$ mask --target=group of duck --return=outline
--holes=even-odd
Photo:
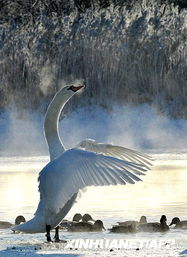
[[[174,217],[171,222],[169,226],[167,224],[167,219],[165,215],[161,215],[160,222],[147,222],[147,220],[146,216],[141,216],[140,220],[138,221],[131,220],[122,222],[118,222],[118,225],[114,225],[110,228],[108,230],[113,233],[127,233],[148,232],[165,232],[169,231],[169,227],[173,225],[175,225],[174,229],[187,229],[187,220],[185,220],[181,221],[178,217]],[[78,213],[76,214],[75,214],[72,221],[63,220],[60,225],[60,228],[70,232],[100,232],[104,230],[106,230],[101,220],[96,220],[96,221],[92,218],[90,214],[86,214],[82,215]]]
[[[181,221],[178,217],[174,217],[168,227],[167,223],[167,219],[165,215],[161,215],[160,222],[147,222],[147,220],[146,216],[141,216],[140,220],[138,221],[130,220],[122,222],[118,222],[118,225],[114,225],[110,228],[108,230],[113,233],[127,233],[148,232],[165,232],[169,231],[169,227],[170,226],[175,225],[174,229],[187,229],[187,220],[185,220]],[[72,221],[64,220],[60,223],[60,228],[67,231],[72,232],[101,232],[104,230],[106,230],[101,220],[94,220],[91,215],[87,213],[83,215],[79,214],[81,213],[76,213],[73,217]],[[0,229],[4,229],[11,228],[14,224],[11,223],[6,221],[0,221]],[[25,218],[21,215],[20,215],[16,217],[15,221],[15,225],[17,225],[21,223],[26,222]]]
[[[64,220],[61,222],[60,227],[62,229],[64,229],[71,232],[99,232],[103,230],[103,229],[106,230],[104,227],[103,222],[100,220],[94,220],[89,213],[88,215],[87,213],[82,216],[80,213],[76,213],[74,216],[72,221]]]

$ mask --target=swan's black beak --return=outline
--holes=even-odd
[[[82,88],[86,87],[84,85],[78,86],[73,86],[73,85],[69,87],[68,90],[73,90],[71,91],[76,92]]]

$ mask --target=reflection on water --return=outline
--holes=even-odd
[[[186,202],[187,194],[187,189],[186,185],[187,177],[187,161],[183,160],[157,160],[154,164],[154,168],[143,178],[143,182],[140,182],[134,185],[102,187],[92,187],[87,190],[73,207],[67,217],[71,217],[76,212],[84,213],[89,212],[96,218],[102,218],[108,225],[120,219],[133,218],[139,219],[139,216],[144,215],[148,216],[149,220],[154,220],[162,214],[168,215],[168,220],[174,216],[179,216],[182,218],[187,218],[187,206]],[[28,219],[32,217],[37,206],[39,197],[37,179],[38,173],[48,160],[48,158],[39,157],[25,158],[0,158],[0,220],[7,220],[13,222],[16,215],[22,214]]]

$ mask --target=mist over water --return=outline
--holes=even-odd
[[[86,138],[92,138],[100,142],[107,142],[135,149],[144,149],[148,151],[154,150],[157,151],[168,151],[183,150],[187,148],[186,140],[187,138],[187,120],[171,120],[159,113],[152,107],[148,105],[141,105],[136,107],[128,106],[121,107],[116,105],[117,106],[113,106],[112,111],[109,112],[96,106],[91,106],[88,108],[83,108],[73,112],[70,116],[64,119],[60,124],[61,135],[65,144],[69,147],[73,147],[77,143]]]
[[[145,104],[134,107],[130,106],[113,106],[110,112],[106,109],[93,105],[83,107],[63,115],[59,125],[60,136],[64,144],[68,148],[75,147],[80,141],[86,138],[92,138],[99,142],[107,142],[151,153],[180,152],[178,153],[184,152],[187,148],[187,121],[170,119],[160,113],[152,106]],[[1,129],[0,134],[0,153],[6,155],[48,155],[48,151],[43,133],[43,125],[44,117],[35,112],[28,113],[24,112],[20,113],[12,110],[0,116]]]

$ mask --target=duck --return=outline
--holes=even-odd
[[[140,224],[148,223],[147,222],[146,216],[141,216],[140,221],[135,221],[131,220],[123,222],[118,222],[118,225],[114,225],[110,230],[109,228],[110,232],[117,233],[133,233],[137,232],[137,226]]]
[[[4,221],[0,221],[0,229],[6,229],[11,227],[15,225],[18,225],[27,221],[25,219],[22,215],[18,215],[20,216],[17,216],[15,220],[15,224],[9,223],[11,222]]]
[[[139,221],[134,221],[133,220],[131,221],[132,220],[121,222],[117,222],[119,226],[128,226],[132,224],[134,224],[134,222],[136,223],[136,226],[140,224],[142,224],[147,223],[147,219],[146,216],[141,216]]]
[[[169,226],[173,226],[171,225],[175,224],[175,227],[173,228],[179,229],[177,228],[183,229],[187,229],[187,220],[179,221],[181,220],[177,217],[174,217],[172,220],[172,221]]]
[[[87,213],[82,216],[82,221],[80,222],[72,222],[71,224],[69,223],[67,227],[68,232],[69,231],[73,231],[76,230],[79,226],[87,226],[87,224],[89,224],[93,225],[94,224],[89,221],[95,221],[91,216],[91,215]],[[78,223],[79,225],[76,224]],[[75,229],[74,228],[75,225]]]
[[[75,223],[80,222],[78,221],[82,220],[82,215],[80,213],[76,213],[73,217],[72,221],[64,220],[60,223],[60,228],[64,229],[69,227],[73,225]]]
[[[104,230],[102,229],[106,230],[104,226],[102,221],[100,220],[96,220],[93,224],[86,222],[82,222],[76,223],[71,227],[70,227],[68,231],[73,232],[100,232]]]
[[[47,110],[44,123],[44,133],[48,145],[50,157],[50,161],[40,172],[38,177],[40,198],[36,211],[33,218],[23,224],[14,227],[13,230],[20,231],[27,233],[45,233],[48,242],[52,242],[50,233],[52,229],[55,229],[55,242],[60,242],[59,235],[59,225],[75,203],[79,192],[89,186],[101,186],[134,184],[139,181],[143,180],[139,177],[146,175],[146,172],[150,170],[152,158],[148,155],[120,146],[109,144],[99,143],[91,139],[86,139],[71,149],[66,149],[59,136],[58,124],[60,115],[64,106],[76,93],[85,88],[84,84],[70,84],[60,89],[53,98]],[[77,128],[69,128],[69,135],[71,136]]]
[[[162,215],[160,219],[160,223],[158,222],[153,222],[149,223],[141,224],[138,225],[138,232],[167,232],[169,230],[169,226],[166,223],[167,219],[165,215]]]
[[[108,230],[112,233],[135,233],[137,232],[137,228],[136,221],[129,221],[129,222],[128,224],[128,220],[127,223],[123,225],[118,225],[114,226]]]
[[[95,221],[90,214],[87,213],[82,216],[82,221],[85,222],[93,221],[94,222]]]

